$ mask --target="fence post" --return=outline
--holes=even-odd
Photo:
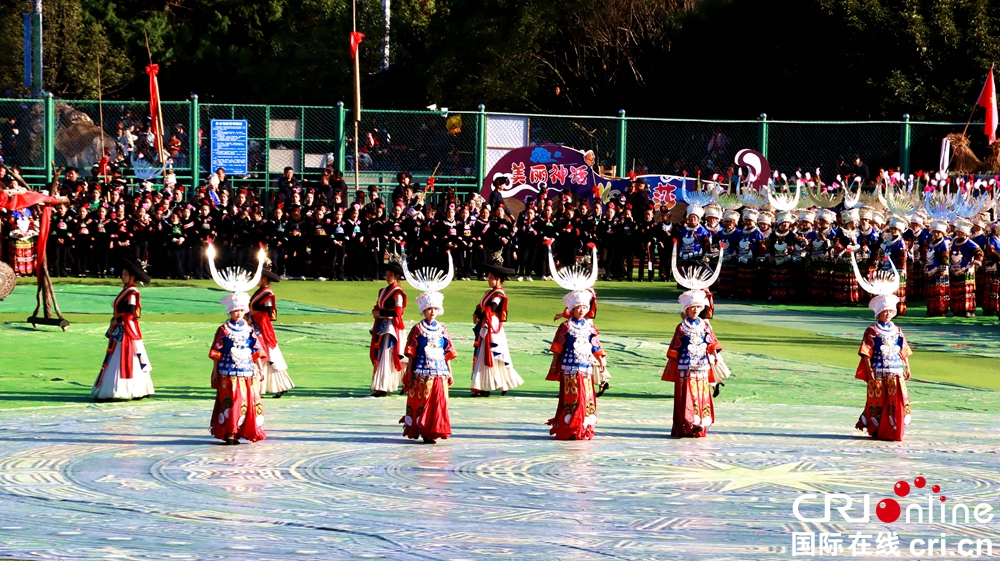
[[[904,114],[900,132],[900,152],[899,156],[900,166],[900,172],[905,175],[909,173],[910,163],[910,153],[911,135],[910,114]]]
[[[761,113],[759,118],[760,122],[758,144],[759,152],[766,158],[768,155],[768,125],[766,113]]]
[[[346,155],[345,130],[345,113],[344,102],[340,101],[337,104],[336,129],[336,169],[343,173],[345,170],[344,162]]]
[[[488,171],[485,167],[487,162],[486,152],[487,150],[487,133],[486,135],[487,122],[484,104],[479,104],[476,119],[476,143],[475,154],[476,186],[472,193],[478,193],[482,188],[485,182],[485,178]]]
[[[627,123],[624,109],[619,109],[619,117],[617,141],[617,176],[624,177],[626,173],[627,160],[626,151],[626,145]]]
[[[52,94],[49,92],[45,92],[43,100],[43,113],[44,121],[43,134],[44,148],[43,152],[44,156],[44,163],[46,178],[46,183],[51,183],[55,171],[53,168],[55,157],[55,147],[56,123],[54,101]]]
[[[200,108],[198,95],[192,93],[190,102],[189,131],[188,137],[189,141],[188,149],[189,155],[188,161],[191,168],[191,185],[192,189],[196,189],[200,183],[200,152],[201,148],[200,139]]]

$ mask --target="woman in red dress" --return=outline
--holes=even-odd
[[[454,275],[454,266],[449,252],[449,269],[447,273],[429,267],[412,272],[407,268],[405,257],[402,264],[406,281],[412,286],[423,291],[416,300],[424,318],[410,330],[403,353],[409,358],[403,384],[407,394],[406,412],[400,423],[404,424],[404,436],[413,439],[421,438],[425,444],[433,444],[439,439],[446,439],[452,434],[448,407],[448,389],[454,381],[450,362],[457,357],[448,329],[436,319],[443,314],[443,296],[441,292],[451,281]]]
[[[690,289],[680,296],[679,301],[682,307],[682,320],[675,330],[667,355],[668,360],[661,379],[674,384],[674,404],[671,437],[705,437],[709,428],[715,421],[712,386],[716,387],[713,395],[718,396],[721,382],[728,377],[729,372],[720,354],[721,347],[708,320],[698,317],[709,304],[705,291],[718,277],[722,266],[716,266],[714,274],[699,265],[689,269],[683,275],[677,268],[675,257],[672,263],[674,276],[678,284]]]
[[[268,357],[252,326],[245,318],[249,312],[250,298],[246,291],[257,285],[261,277],[265,254],[263,249],[258,254],[258,268],[254,276],[239,268],[228,268],[221,273],[216,269],[214,246],[209,244],[206,251],[213,280],[228,293],[221,301],[230,318],[217,329],[209,355],[213,362],[211,384],[217,392],[210,425],[210,434],[230,445],[239,444],[241,438],[253,442],[264,439],[264,413],[260,395],[259,382],[263,381],[262,361]]]
[[[121,276],[124,287],[113,303],[114,314],[106,334],[108,345],[106,355],[99,374],[92,388],[92,395],[97,402],[115,399],[142,399],[154,393],[154,388],[150,377],[151,367],[143,342],[138,320],[141,315],[141,298],[135,283],[150,283],[150,278],[137,264],[123,259]]]
[[[402,362],[403,354],[403,331],[405,327],[403,319],[408,298],[399,283],[403,276],[403,269],[398,263],[391,262],[381,265],[387,286],[379,290],[377,302],[372,311],[374,323],[371,333],[370,356],[373,366],[373,375],[371,389],[373,397],[381,397],[396,392],[402,380],[404,369]]]
[[[891,320],[896,314],[899,298],[896,294],[900,288],[899,275],[894,263],[890,262],[891,272],[877,271],[874,279],[868,282],[861,274],[855,261],[854,268],[859,285],[873,296],[869,305],[878,320],[866,329],[859,352],[861,358],[856,373],[856,378],[866,381],[867,390],[865,407],[855,427],[880,440],[902,441],[906,425],[911,423],[911,409],[905,380],[910,378],[909,358],[912,352],[901,330]]]
[[[279,398],[289,390],[295,387],[287,372],[287,365],[280,350],[272,323],[277,317],[277,307],[275,294],[270,287],[270,282],[280,282],[280,277],[271,271],[263,270],[258,289],[250,298],[250,314],[254,327],[256,336],[260,341],[266,353],[267,358],[263,365],[264,369],[264,380],[261,390],[262,394],[273,393],[275,398]]]

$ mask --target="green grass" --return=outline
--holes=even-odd
[[[861,405],[865,385],[853,378],[859,342],[796,329],[776,328],[726,320],[725,304],[720,304],[712,324],[730,359],[736,377],[725,387],[722,399],[747,403]],[[278,336],[297,388],[284,399],[366,396],[372,370],[367,354],[369,320],[366,316],[382,283],[285,282],[273,287],[281,300],[355,313],[279,314]],[[0,352],[0,409],[90,402],[89,390],[101,364],[106,342],[104,335],[109,312],[69,314],[72,325],[66,334],[52,327],[34,331],[22,321],[33,309],[33,286],[18,285],[18,307],[0,301]],[[161,303],[165,311],[146,299],[142,327],[159,399],[210,399],[208,347],[215,329],[226,317],[220,305],[217,313],[158,313],[164,311],[177,312],[223,295],[210,280],[178,283],[154,282],[154,286],[179,286],[177,301]],[[665,361],[663,354],[678,321],[678,316],[601,302],[597,321],[610,356],[613,397],[666,398],[673,387],[658,380]],[[551,357],[546,351],[556,325],[551,316],[561,311],[564,291],[552,282],[514,283],[508,285],[510,332],[515,365],[527,383],[514,393],[520,396],[555,396],[555,384],[543,380]],[[914,377],[936,383],[910,385],[916,408],[982,411],[1000,411],[996,393],[950,385],[1000,389],[995,360],[956,353],[919,351],[912,359]],[[471,357],[471,314],[487,286],[481,282],[455,282],[446,291],[444,321],[455,338],[460,356],[453,366],[456,373],[455,397],[466,396]],[[599,283],[597,289],[601,299],[675,300],[679,292],[672,284],[643,284]],[[109,310],[112,296],[95,296],[85,309]],[[418,292],[406,286],[411,303],[405,318],[411,323],[419,318],[414,300]],[[844,312],[830,307],[807,311],[832,317]],[[115,286],[114,282],[90,279],[84,284]],[[847,310],[862,315],[866,310]]]

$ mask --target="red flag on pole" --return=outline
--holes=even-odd
[[[352,59],[356,58],[358,49],[361,42],[364,37],[364,33],[354,31],[350,33],[350,47],[351,55]]]
[[[988,144],[992,145],[996,140],[996,132],[998,124],[998,115],[996,91],[993,73],[993,66],[991,66],[986,81],[982,90],[978,101],[978,105],[986,108],[986,116],[984,129],[984,133],[989,139]]]
[[[156,149],[161,162],[165,163],[166,159],[166,153],[164,149],[164,131],[157,76],[159,68],[157,64],[151,64],[146,67],[145,71],[149,75],[150,101],[150,114],[152,127],[155,137]]]

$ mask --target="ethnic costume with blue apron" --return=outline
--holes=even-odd
[[[662,377],[663,381],[674,382],[674,398],[672,436],[683,437],[703,437],[707,435],[707,430],[714,422],[714,407],[712,399],[712,385],[715,381],[713,357],[722,349],[708,321],[698,318],[692,319],[686,318],[677,326],[667,354],[668,361]]]
[[[410,331],[406,341],[404,353],[409,359],[407,373],[403,381],[404,388],[407,392],[406,414],[400,421],[404,426],[403,435],[411,439],[426,438],[431,440],[446,439],[452,434],[448,407],[448,384],[451,372],[447,363],[457,357],[449,332],[444,325],[436,321],[430,323],[425,319],[416,324]]]
[[[218,361],[218,380],[214,387],[217,391],[210,427],[211,434],[222,441],[231,435],[254,442],[265,439],[263,407],[256,378],[258,374],[254,362],[265,357],[265,352],[255,334],[253,326],[244,320],[236,322],[228,320],[217,329],[209,357]]]
[[[737,292],[737,297],[741,299],[751,299],[756,289],[758,265],[758,259],[763,253],[763,247],[765,243],[764,236],[757,227],[739,229],[737,240],[738,245],[737,250],[738,271]]]
[[[930,241],[925,252],[925,293],[927,309],[926,315],[930,317],[946,315],[949,310],[950,296],[950,277],[949,273],[950,251],[949,243],[947,238],[943,238],[937,242]]]
[[[605,354],[598,337],[599,333],[591,320],[586,318],[576,319],[570,318],[559,326],[550,348],[556,357],[546,379],[560,382],[559,399],[555,416],[546,423],[551,426],[550,433],[558,440],[592,440],[597,420],[593,374],[595,362]]]
[[[871,370],[863,357],[856,371],[856,378],[867,381],[867,398],[865,408],[856,426],[857,429],[867,431],[872,437],[882,440],[902,440],[905,428],[911,421],[911,410],[905,380],[905,361],[912,353],[902,332],[892,321],[885,323],[877,322],[867,328],[858,354],[871,360]]]
[[[132,399],[145,397],[154,394],[154,388],[150,377],[151,365],[145,350],[138,322],[141,312],[140,293],[133,283],[124,288],[114,301],[113,308],[117,323],[107,331],[108,347],[100,372],[92,388],[92,396],[97,400],[114,399]]]
[[[987,240],[984,249],[985,253],[984,262],[984,277],[986,285],[983,292],[984,296],[982,306],[984,315],[997,316],[1000,312],[1000,271],[998,271],[1000,264],[1000,237],[994,235],[990,235]]]
[[[952,243],[950,253],[950,307],[953,314],[959,316],[974,314],[977,308],[976,297],[976,276],[975,272],[983,256],[983,252],[978,245],[969,238],[964,238],[961,242],[956,238]]]

